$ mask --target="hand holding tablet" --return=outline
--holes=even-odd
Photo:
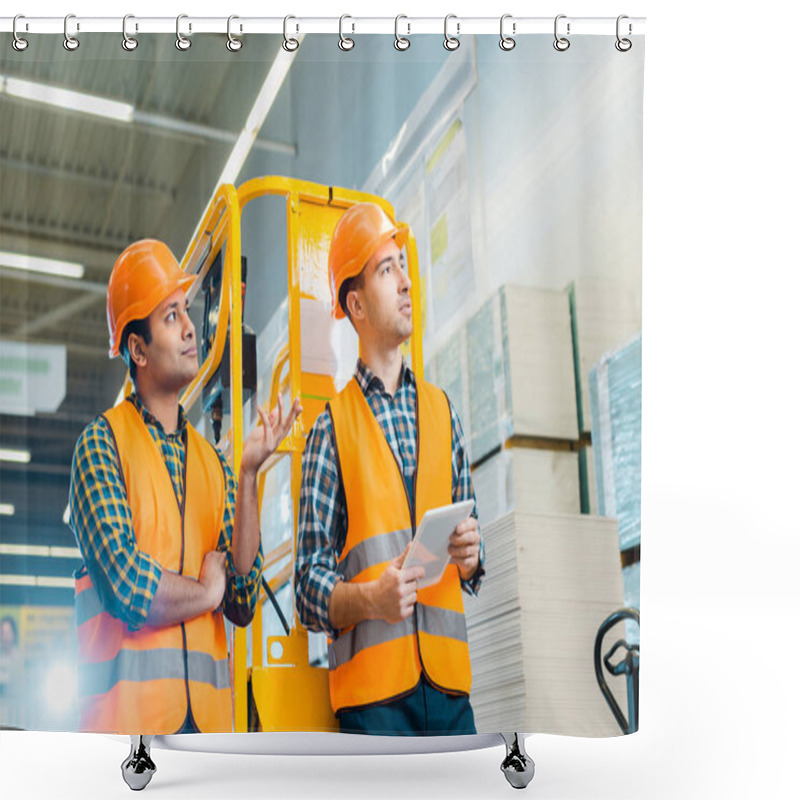
[[[474,506],[474,500],[470,499],[461,502],[429,510],[425,514],[417,529],[409,550],[402,564],[402,569],[419,566],[425,570],[425,576],[417,582],[417,588],[423,588],[436,584],[441,579],[450,560],[448,551],[449,539],[456,526],[468,518]]]

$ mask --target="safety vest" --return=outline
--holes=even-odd
[[[184,722],[190,704],[194,720],[201,732],[230,732],[232,728],[232,704],[227,644],[222,611],[208,612],[183,623],[159,627],[147,626],[131,632],[126,623],[108,614],[88,573],[82,569],[76,578],[76,615],[78,627],[80,730],[126,734],[174,734]],[[135,406],[126,400],[104,414],[113,434],[120,471],[123,476],[138,549],[154,557],[165,570],[197,579],[205,553],[216,549],[223,519],[225,491],[224,474],[215,449],[187,422],[183,503],[179,505],[164,458]]]
[[[337,568],[346,581],[357,583],[376,580],[386,568],[386,563],[403,552],[427,510],[452,503],[451,440],[451,420],[448,400],[442,390],[417,379],[416,459],[413,496],[408,495],[402,471],[358,383],[353,379],[329,404],[334,440],[346,502],[348,530]],[[440,583],[418,590],[414,614],[394,625],[381,620],[366,620],[342,630],[328,645],[331,704],[335,712],[392,701],[415,690],[422,672],[436,688],[455,695],[468,695],[471,687],[471,671],[460,580],[456,565],[449,564]]]

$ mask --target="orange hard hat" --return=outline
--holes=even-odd
[[[339,304],[338,293],[345,280],[357,276],[362,270],[372,255],[392,237],[401,250],[405,244],[409,234],[409,227],[403,223],[395,223],[376,203],[362,202],[351,206],[340,218],[334,230],[330,246],[328,262],[330,284],[332,296],[332,314],[337,319],[344,319],[345,313]]]
[[[182,271],[177,260],[165,243],[153,239],[145,239],[136,242],[127,247],[116,260],[109,280],[107,294],[107,317],[109,332],[109,358],[120,355],[120,341],[126,325],[135,320],[145,319],[162,301],[179,288],[187,292],[197,278]]]

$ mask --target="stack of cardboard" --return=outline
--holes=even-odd
[[[627,549],[639,544],[641,525],[641,437],[642,389],[642,340],[639,334],[622,347],[604,355],[590,374],[590,391],[594,424],[592,434],[599,515],[618,518],[621,550]]]
[[[568,297],[564,292],[506,285],[486,302],[468,321],[466,330],[472,460],[477,462],[514,435],[563,440],[576,440],[578,436],[574,369]]]
[[[512,510],[522,513],[580,513],[578,454],[574,452],[523,448],[511,448],[502,450],[475,468],[472,473],[473,486],[475,491],[479,518],[484,525],[495,520]]]
[[[591,736],[617,735],[621,732],[596,682],[593,661],[594,641],[599,626],[608,615],[622,606],[623,596],[616,521],[581,514],[528,514],[513,512],[484,527],[487,572],[477,598],[465,597],[473,680],[471,697],[478,732],[519,731]],[[609,683],[622,710],[627,711],[625,678],[610,678]],[[622,625],[607,635],[610,642],[624,635]]]
[[[607,278],[585,276],[575,279],[567,289],[571,312],[578,395],[578,413],[582,432],[593,431],[589,394],[589,374],[603,354],[628,340],[642,328],[641,300],[641,287],[614,281]]]

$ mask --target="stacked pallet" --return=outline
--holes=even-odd
[[[586,736],[611,736],[621,732],[596,683],[593,662],[594,638],[603,619],[622,605],[623,593],[619,564],[618,535],[615,521],[581,514],[529,514],[514,512],[484,526],[487,572],[477,598],[465,598],[473,678],[471,697],[478,733],[510,730]],[[609,681],[621,708],[626,708],[625,681],[621,678]]]

